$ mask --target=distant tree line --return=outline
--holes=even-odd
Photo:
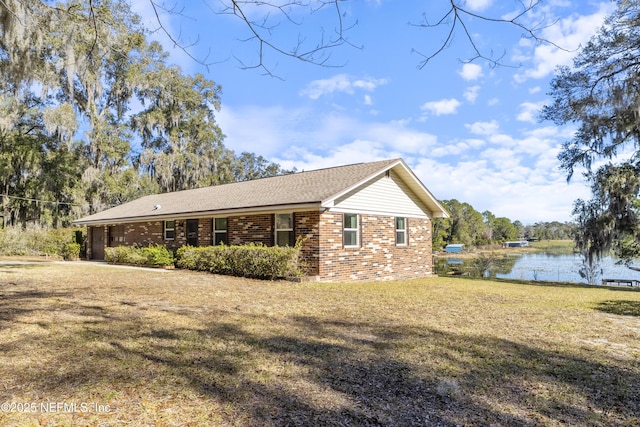
[[[575,225],[571,223],[549,222],[540,222],[533,225],[523,225],[519,220],[513,221],[505,217],[497,217],[489,211],[481,213],[477,211],[469,204],[454,199],[441,201],[449,213],[450,218],[438,218],[433,221],[433,249],[438,250],[451,243],[463,244],[469,247],[484,246],[522,239],[531,240],[563,240],[574,239]]]
[[[220,107],[221,87],[200,74],[186,76],[180,68],[168,62],[168,55],[159,44],[148,40],[148,31],[130,8],[130,2],[121,0],[90,1],[70,0],[56,3],[37,0],[8,0],[0,3],[0,225],[60,227],[79,217],[152,193],[187,189],[287,173],[280,166],[252,153],[237,154],[223,145],[224,136],[215,119],[215,113]]]

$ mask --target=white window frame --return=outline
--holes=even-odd
[[[360,248],[360,215],[351,213],[343,213],[343,248]],[[346,240],[347,233],[355,233],[355,238],[356,244],[346,244],[347,238]],[[347,216],[355,217],[356,221],[356,225],[355,228],[347,227]]]
[[[213,218],[213,222],[212,226],[213,230],[213,244],[216,245],[218,240],[217,236],[220,234],[223,234],[227,237],[223,240],[225,244],[228,244],[228,218],[224,217],[220,217],[218,218]],[[225,221],[225,226],[224,230],[222,229],[217,229],[216,226],[216,220],[218,220],[219,219],[224,219]]]
[[[395,223],[395,238],[396,246],[408,246],[408,221],[406,217],[395,217],[394,221]],[[404,223],[404,228],[398,228],[398,219],[402,219]],[[401,243],[398,238],[401,235],[403,235],[403,242]]]
[[[281,246],[278,242],[279,233],[290,233],[293,238],[294,228],[294,215],[292,211],[288,213],[278,213],[274,214],[274,246]],[[279,228],[278,216],[286,216],[290,217],[289,218],[290,227],[284,228]],[[289,246],[292,242],[293,239],[289,239],[288,243],[284,246]]]
[[[176,221],[174,220],[166,220],[164,221],[163,230],[163,234],[164,240],[175,240],[176,226]],[[173,237],[167,237],[167,231],[169,231],[173,232]],[[174,223],[173,224],[173,227],[170,228],[166,226],[168,225],[166,224],[170,222]]]

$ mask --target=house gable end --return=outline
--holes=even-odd
[[[390,215],[391,216],[403,216],[425,218],[431,218],[431,212],[425,204],[392,169],[382,174],[341,196],[335,199],[333,205],[333,211],[351,211]]]

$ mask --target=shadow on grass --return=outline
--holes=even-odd
[[[0,270],[9,270],[4,272],[12,272],[12,270],[27,269],[31,269],[45,267],[47,267],[51,264],[47,261],[31,261],[33,262],[23,261],[19,262],[5,261],[0,260]]]
[[[26,289],[15,283],[9,282],[0,285],[0,322],[12,322],[19,316],[27,315],[42,309],[37,302],[42,301],[46,301],[52,298],[61,298],[71,295],[67,291],[42,291],[31,289]]]
[[[554,424],[603,426],[628,424],[640,410],[640,378],[637,368],[614,362],[599,362],[574,355],[492,337],[451,333],[447,331],[386,325],[374,319],[369,322],[353,322],[308,316],[271,320],[235,311],[208,313],[206,322],[192,328],[159,323],[152,318],[136,317],[135,308],[103,314],[103,320],[89,324],[81,322],[65,326],[65,334],[53,334],[46,339],[34,338],[56,361],[10,374],[14,380],[45,396],[64,395],[79,389],[96,394],[101,390],[136,389],[161,396],[179,393],[183,387],[234,410],[226,414],[228,424],[256,426],[315,425],[388,426],[491,425],[528,426]],[[6,350],[6,356],[18,356],[35,343],[26,338]],[[17,308],[30,302],[16,298],[4,302]],[[195,321],[198,315],[181,313],[179,319]],[[10,397],[1,391],[0,398]],[[96,317],[90,309],[86,315]]]
[[[626,300],[610,300],[608,301],[604,301],[600,303],[596,306],[596,309],[603,312],[611,314],[631,316],[640,316],[640,301]]]

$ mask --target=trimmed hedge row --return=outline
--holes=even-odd
[[[105,261],[116,264],[126,264],[142,266],[157,267],[174,266],[174,256],[167,248],[161,245],[152,245],[142,248],[122,246],[105,248]]]
[[[209,272],[219,274],[262,279],[269,279],[298,277],[302,275],[298,260],[299,248],[295,247],[269,247],[259,244],[250,244],[248,245],[234,245],[230,246],[224,245],[201,247],[184,246],[177,250],[176,258],[176,266],[180,268]]]
[[[64,260],[79,260],[81,253],[81,244],[73,242],[69,242],[64,244],[61,250],[60,254]]]

